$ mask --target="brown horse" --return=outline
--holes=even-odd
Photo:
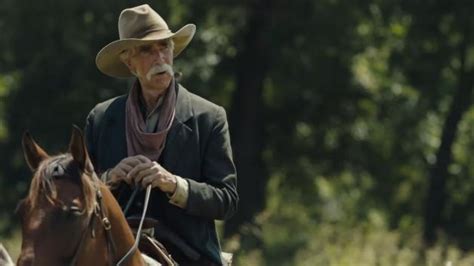
[[[22,225],[22,242],[21,253],[17,262],[18,266],[35,265],[41,266],[68,265],[109,265],[117,263],[129,250],[134,245],[134,237],[118,204],[109,190],[97,177],[93,170],[84,142],[83,136],[79,129],[74,128],[70,142],[68,153],[56,156],[49,156],[32,138],[27,132],[23,137],[23,145],[24,153],[27,163],[34,173],[27,197],[20,202],[18,209]],[[140,253],[137,249],[125,261],[122,265],[145,265]]]

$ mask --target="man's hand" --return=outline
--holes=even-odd
[[[149,160],[148,162],[144,162],[137,164],[134,168],[129,171],[127,175],[127,179],[132,180],[137,184],[141,184],[145,189],[150,183],[153,187],[157,187],[164,192],[172,194],[175,192],[177,184],[176,176],[170,173],[158,163],[153,161],[153,162]]]
[[[113,168],[110,170],[107,176],[111,184],[115,184],[122,180],[129,184],[132,184],[132,179],[128,174],[133,168],[140,164],[146,163],[150,163],[152,161],[146,157],[142,155],[138,155],[134,156],[128,157],[124,159]]]

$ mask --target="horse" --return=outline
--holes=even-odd
[[[95,173],[86,148],[83,135],[80,129],[74,126],[69,145],[69,149],[67,153],[54,156],[50,156],[39,146],[27,131],[23,136],[22,142],[24,157],[33,174],[28,194],[19,204],[17,210],[21,220],[22,238],[21,251],[16,264],[20,266],[67,265],[113,265],[123,261],[122,265],[134,266],[150,265],[138,249],[132,250],[135,240],[132,232],[123,214],[120,206],[105,184],[101,182]]]

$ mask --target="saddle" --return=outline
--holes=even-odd
[[[174,266],[179,264],[172,258],[172,257],[163,245],[158,241],[146,235],[143,235],[140,240],[139,245],[139,250],[143,253],[160,263],[160,265]]]
[[[190,261],[199,261],[201,258],[201,254],[188,244],[178,235],[165,225],[161,223],[157,220],[152,218],[146,217],[143,223],[141,239],[139,243],[139,247],[140,251],[146,254],[163,265],[179,265],[173,258],[171,253],[166,249],[164,243],[174,251],[178,251],[186,257]],[[141,217],[137,216],[127,217],[127,221],[131,229],[138,228]],[[228,266],[232,265],[232,253],[222,252],[221,255],[223,265]]]
[[[155,259],[163,265],[179,265],[172,257],[172,256],[161,242],[162,241],[171,244],[189,259],[193,261],[199,260],[200,254],[195,249],[190,246],[179,236],[166,226],[155,219],[146,217],[143,223],[142,235],[139,244],[140,251]],[[127,222],[132,229],[138,228],[141,217],[132,216],[127,218]]]

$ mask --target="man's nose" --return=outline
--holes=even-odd
[[[158,49],[153,49],[153,54],[154,62],[161,63],[159,64],[164,63],[164,53]]]

